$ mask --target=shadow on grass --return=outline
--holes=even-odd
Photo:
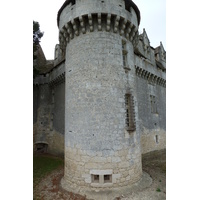
[[[143,167],[144,169],[149,168],[160,170],[162,173],[166,173],[166,149],[162,149],[164,150],[155,151],[147,153],[142,155],[142,161]]]

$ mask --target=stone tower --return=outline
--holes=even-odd
[[[58,12],[59,42],[60,54],[65,55],[65,162],[64,175],[61,184],[64,189],[98,199],[98,195],[110,193],[114,193],[120,189],[125,191],[132,184],[140,180],[142,176],[140,135],[137,105],[137,95],[136,91],[134,47],[136,43],[138,35],[138,28],[140,21],[140,12],[136,5],[130,0],[66,0]],[[104,199],[101,195],[99,199]]]

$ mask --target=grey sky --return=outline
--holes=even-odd
[[[162,43],[166,51],[166,0],[134,0],[134,2],[138,7],[140,11],[141,17],[141,22],[139,27],[139,31],[142,32],[144,27],[150,40],[150,44],[152,47],[156,47],[160,45],[160,41],[162,41]]]
[[[134,2],[138,7],[140,11],[141,15],[141,21],[139,29],[140,34],[144,27],[150,40],[150,44],[153,48],[159,46],[161,40],[165,50],[166,48],[166,0],[134,0]],[[54,48],[58,41],[57,15],[59,8],[61,7],[65,0],[58,0],[54,1],[44,0],[34,0],[33,9],[37,11],[33,13],[33,20],[40,22],[40,29],[44,32],[44,36],[41,40],[41,45],[47,59],[54,59]]]

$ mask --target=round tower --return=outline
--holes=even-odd
[[[65,95],[65,161],[64,176],[61,182],[63,189],[98,199],[103,199],[102,194],[114,193],[117,191],[125,191],[132,184],[140,180],[142,175],[141,153],[140,146],[140,136],[137,123],[137,104],[134,83],[134,47],[135,39],[138,33],[138,28],[140,21],[140,12],[136,5],[130,0],[66,0],[58,13],[58,20],[60,48],[65,58],[65,74],[66,78]]]

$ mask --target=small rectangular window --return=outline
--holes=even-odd
[[[112,183],[112,175],[108,174],[110,175],[104,175],[104,183]]]
[[[157,113],[157,106],[156,97],[152,95],[150,95],[151,111],[151,113]]]
[[[91,177],[92,175],[92,183],[99,183],[99,175],[92,174]]]

